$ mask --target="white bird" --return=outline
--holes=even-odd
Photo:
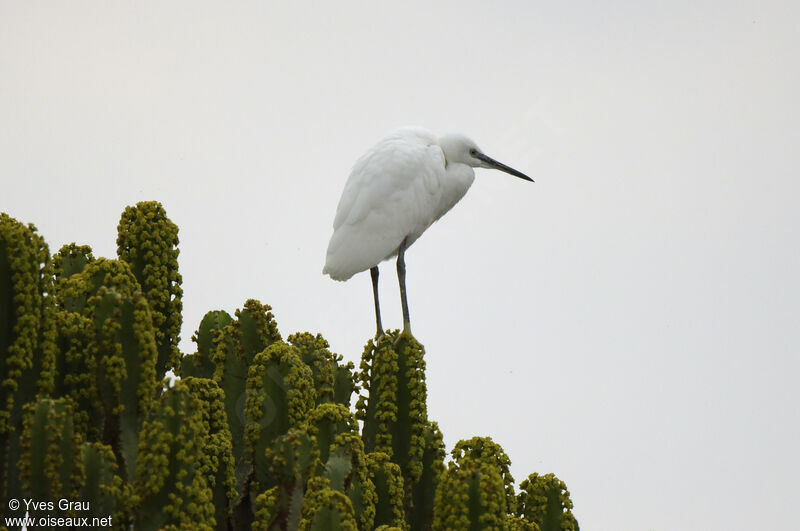
[[[423,232],[452,208],[465,194],[474,181],[474,167],[497,169],[529,181],[533,179],[485,155],[472,140],[462,135],[452,134],[439,137],[422,128],[404,127],[394,131],[368,151],[356,162],[346,183],[337,208],[323,273],[338,281],[345,281],[357,273],[371,269],[378,338],[383,335],[378,294],[378,263],[396,256],[405,331],[410,333],[410,322],[405,283],[405,251],[421,236]]]

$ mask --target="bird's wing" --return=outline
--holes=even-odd
[[[345,186],[334,222],[334,233],[329,244],[324,272],[336,279],[344,280],[379,263],[395,254],[400,243],[408,237],[411,243],[435,220],[442,189],[442,180],[445,170],[444,156],[434,136],[418,130],[400,130],[382,141],[357,161]]]

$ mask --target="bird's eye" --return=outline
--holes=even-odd
[[[475,156],[477,152],[476,149],[470,149],[469,154],[470,152],[470,155],[474,157]]]

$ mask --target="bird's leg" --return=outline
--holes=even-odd
[[[399,282],[401,299],[403,316],[403,326],[404,332],[410,333],[410,319],[406,291],[405,278],[406,270],[404,258],[404,254],[406,246],[406,242],[405,238],[398,248],[397,269],[397,273]]]
[[[378,279],[379,273],[378,266],[375,266],[370,269],[372,281],[374,298],[375,309],[377,329],[376,338],[377,339],[384,335],[381,319],[378,290]]]

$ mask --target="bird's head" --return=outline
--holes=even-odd
[[[450,134],[439,137],[439,142],[445,157],[446,163],[460,163],[465,164],[471,167],[478,167],[492,169],[497,169],[507,173],[529,181],[534,181],[530,177],[506,165],[499,162],[484,154],[474,141],[463,135],[457,134]]]

